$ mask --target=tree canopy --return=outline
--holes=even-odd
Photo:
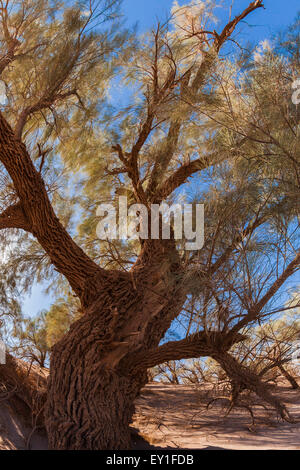
[[[3,247],[1,298],[3,313],[15,353],[33,359],[42,366],[49,364],[50,356],[53,378],[60,367],[59,379],[50,379],[49,396],[58,396],[67,390],[59,360],[65,351],[64,363],[71,376],[76,368],[71,361],[77,356],[80,371],[94,360],[93,370],[119,371],[115,378],[132,376],[167,361],[205,357],[214,358],[232,380],[264,397],[285,418],[290,419],[287,410],[262,386],[259,367],[247,369],[241,357],[260,335],[273,335],[272,341],[278,345],[287,326],[278,327],[286,310],[299,308],[299,194],[300,184],[299,107],[292,102],[293,84],[299,75],[299,20],[281,36],[252,45],[242,43],[236,34],[242,21],[264,5],[261,0],[251,1],[246,9],[222,24],[217,23],[217,6],[210,0],[181,5],[174,1],[169,19],[141,36],[125,28],[119,13],[121,6],[119,0],[101,0],[97,2],[15,1],[0,1],[0,71],[6,98],[0,112],[0,224]],[[99,240],[96,229],[98,205],[115,201],[122,195],[131,203],[143,204],[149,211],[151,205],[166,202],[205,204],[205,243],[201,250],[185,251],[185,240],[169,239]],[[33,319],[23,318],[19,303],[34,281],[46,280],[58,299],[50,310]],[[49,397],[48,430],[54,437],[63,412],[61,397],[58,411]],[[67,426],[65,446],[79,446],[81,441]],[[270,341],[263,341],[265,351],[270,347]],[[91,371],[82,382],[90,381]]]

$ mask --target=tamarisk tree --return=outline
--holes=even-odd
[[[253,70],[253,81],[240,90],[232,78],[234,65],[222,56],[240,22],[264,6],[261,0],[254,1],[227,23],[215,30],[213,3],[208,1],[180,8],[175,2],[170,21],[157,27],[137,43],[129,33],[123,31],[116,14],[119,3],[113,0],[71,6],[38,1],[21,1],[12,3],[1,1],[1,47],[0,70],[8,99],[0,115],[0,155],[2,174],[0,227],[13,239],[36,248],[44,262],[51,264],[80,302],[80,314],[51,350],[50,371],[45,408],[45,421],[51,449],[130,449],[130,423],[134,409],[134,401],[147,380],[147,369],[169,360],[206,356],[216,357],[227,370],[237,370],[227,351],[243,338],[239,330],[255,321],[273,296],[299,265],[299,251],[286,263],[281,264],[271,286],[236,318],[219,329],[214,324],[183,339],[160,344],[174,319],[180,315],[196,283],[198,289],[204,289],[215,275],[228,267],[230,258],[238,252],[248,234],[263,226],[276,205],[277,185],[273,183],[274,195],[262,203],[267,191],[255,189],[259,204],[252,206],[247,195],[251,181],[251,167],[256,176],[259,166],[264,164],[267,189],[283,168],[292,178],[284,183],[299,189],[296,136],[294,109],[286,110],[290,119],[272,134],[270,105],[256,122],[256,107],[253,96],[259,95],[255,82],[257,72]],[[113,194],[125,194],[134,202],[149,206],[174,198],[190,177],[204,178],[221,165],[246,165],[245,156],[254,162],[250,168],[244,194],[248,204],[237,209],[235,221],[219,239],[214,226],[208,231],[206,245],[199,253],[183,253],[181,242],[172,237],[129,241],[98,242],[96,235],[96,207],[102,201],[111,201]],[[127,91],[134,90],[124,109],[117,110],[107,104],[107,90],[113,78],[125,81]],[[76,238],[67,206],[81,207],[86,217]],[[282,145],[286,132],[293,134],[293,145]],[[259,389],[258,379],[251,377],[254,388]],[[76,183],[83,192],[73,191]],[[287,115],[277,110],[282,119]],[[227,97],[231,89],[232,103]],[[269,165],[275,170],[272,177]],[[213,220],[213,203],[210,216]]]

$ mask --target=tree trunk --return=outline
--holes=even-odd
[[[285,368],[281,365],[278,366],[278,367],[282,374],[288,381],[291,385],[292,389],[297,390],[295,389],[299,389],[299,386],[297,382]]]
[[[129,426],[134,412],[134,400],[138,395],[142,386],[146,383],[146,377],[123,377],[112,371],[105,369],[99,370],[92,365],[85,370],[81,369],[83,360],[79,357],[75,357],[72,362],[75,367],[72,376],[61,374],[59,369],[53,372],[49,392],[46,423],[50,449],[63,450],[129,450],[131,446],[130,430]],[[81,371],[77,372],[76,363]]]
[[[136,377],[118,369],[116,365],[105,363],[110,350],[104,334],[99,334],[96,320],[91,327],[85,317],[74,324],[71,330],[53,349],[51,357],[50,376],[45,417],[50,449],[65,450],[123,450],[130,449],[130,431],[129,426],[134,410],[134,401],[147,381],[147,373],[139,373]]]
[[[130,353],[134,353],[134,346],[131,342],[121,341],[124,333],[124,319],[126,325],[130,324],[131,309],[129,300],[123,298],[122,310],[127,310],[127,315],[123,317],[120,311],[121,307],[116,308],[116,298],[105,295],[97,307],[86,313],[76,322],[72,325],[68,333],[54,347],[51,354],[50,375],[48,385],[48,393],[45,414],[45,421],[48,434],[50,448],[61,450],[65,449],[80,450],[123,450],[130,449],[130,431],[129,426],[134,410],[134,401],[141,389],[147,382],[146,370],[135,374],[124,367],[119,366],[121,359],[126,365],[126,355],[130,348]],[[131,306],[133,311],[137,312],[137,307],[135,303]],[[132,294],[136,299],[137,293]]]
[[[114,450],[130,448],[130,433],[129,426],[134,410],[134,401],[147,381],[147,366],[134,370],[129,367],[130,359],[144,348],[145,338],[150,341],[143,325],[161,311],[163,307],[161,296],[153,295],[146,298],[143,286],[139,284],[139,289],[134,289],[130,275],[121,275],[117,280],[111,277],[106,284],[102,283],[103,290],[96,302],[86,309],[80,319],[71,325],[70,331],[52,348],[45,420],[51,449],[71,449]],[[151,339],[158,344],[163,333],[161,328]]]

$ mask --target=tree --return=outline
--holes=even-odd
[[[43,310],[38,315],[33,318],[24,318],[20,317],[14,318],[13,325],[12,338],[17,339],[17,344],[12,345],[11,349],[15,355],[22,359],[26,359],[37,364],[42,368],[48,367],[51,348],[54,345],[66,334],[69,329],[71,324],[80,316],[79,306],[76,298],[69,298],[67,302],[63,298],[58,298],[48,311]]]
[[[171,324],[182,311],[197,276],[197,284],[204,286],[223,269],[249,233],[260,227],[270,214],[273,200],[255,218],[249,210],[238,224],[238,229],[225,231],[221,244],[210,237],[203,253],[182,255],[180,244],[175,239],[139,240],[129,244],[125,262],[116,255],[118,244],[103,244],[97,260],[90,220],[82,229],[88,231],[84,244],[70,236],[70,220],[61,208],[62,197],[54,181],[60,170],[67,186],[70,166],[88,174],[94,168],[92,181],[81,183],[84,187],[81,203],[87,214],[91,210],[91,185],[101,190],[101,198],[111,197],[111,187],[128,192],[133,201],[149,207],[171,197],[193,175],[207,172],[226,160],[232,165],[236,157],[242,167],[243,153],[254,157],[264,145],[263,157],[257,159],[258,166],[276,146],[281,148],[281,139],[267,135],[263,125],[254,129],[252,102],[242,110],[238,100],[231,115],[226,108],[230,104],[221,78],[230,76],[230,64],[225,65],[220,53],[240,22],[263,5],[261,0],[252,1],[247,8],[217,32],[213,28],[212,3],[208,2],[173,10],[173,24],[160,25],[137,46],[134,42],[122,49],[126,36],[115,21],[115,8],[119,2],[104,0],[96,6],[92,2],[83,12],[79,6],[50,8],[47,2],[19,2],[10,11],[6,2],[1,5],[2,32],[0,70],[7,89],[8,104],[0,115],[0,158],[5,178],[1,228],[22,230],[37,241],[58,273],[66,279],[73,293],[80,301],[82,314],[52,348],[45,414],[50,449],[128,449],[130,445],[129,425],[133,412],[134,400],[147,380],[147,368],[171,360],[211,355],[227,370],[247,378],[243,369],[236,372],[236,365],[228,352],[232,345],[244,338],[239,332],[244,326],[256,321],[265,306],[299,265],[299,252],[286,264],[280,266],[281,270],[260,299],[243,310],[236,321],[222,330],[201,331],[181,340],[159,344]],[[140,91],[138,103],[133,102],[127,113],[114,113],[105,106],[105,89],[115,70],[124,71],[124,77]],[[294,153],[283,147],[280,166],[296,165]],[[253,388],[262,389],[258,377],[251,376]],[[239,109],[244,118],[237,127],[235,114]],[[247,96],[247,82],[239,96]],[[202,263],[209,250],[213,254]],[[227,79],[228,87],[235,85]],[[260,72],[254,69],[253,77]]]
[[[18,357],[25,358],[37,363],[41,368],[45,367],[49,354],[49,348],[47,342],[47,335],[45,314],[42,313],[35,318],[31,319],[26,318],[15,322],[13,336],[18,340],[19,344],[13,349],[18,351]]]

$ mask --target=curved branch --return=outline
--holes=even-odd
[[[175,171],[158,189],[155,195],[155,201],[156,203],[160,202],[168,197],[176,189],[186,182],[187,179],[197,172],[202,170],[206,168],[211,165],[211,161],[208,165],[207,159],[200,158],[193,161],[183,165],[176,170]]]
[[[285,406],[277,397],[273,396],[269,389],[259,376],[236,360],[235,357],[227,352],[223,352],[215,354],[212,356],[220,365],[235,385],[244,387],[253,392],[271,405],[283,419],[289,422],[294,422]]]
[[[177,146],[180,133],[181,125],[182,124],[181,120],[174,120],[170,125],[167,137],[165,139],[163,151],[156,155],[155,162],[146,191],[147,197],[151,197],[155,192],[159,183],[160,176],[163,175],[167,168],[169,163],[171,160]]]
[[[173,341],[165,343],[157,348],[141,352],[140,354],[136,355],[129,367],[135,369],[147,369],[168,361],[195,358],[209,356],[220,350],[228,351],[232,346],[233,344],[246,340],[247,336],[240,334],[233,335],[220,332],[206,332],[202,331],[179,341]]]
[[[216,37],[215,44],[216,50],[219,51],[222,46],[230,36],[231,36],[235,29],[237,25],[251,13],[254,11],[259,8],[264,8],[263,1],[261,0],[256,0],[252,2],[251,2],[247,8],[239,15],[237,16],[230,22],[226,25],[220,35],[218,35],[215,31],[214,33]]]
[[[60,222],[54,211],[46,191],[44,182],[40,174],[36,169],[28,153],[24,144],[17,140],[12,129],[0,111],[0,160],[4,165],[12,180],[21,205],[28,221],[31,233],[35,236],[48,255],[58,271],[66,277],[76,294],[82,298],[87,281],[96,276],[101,276],[105,271],[92,261],[74,241]]]
[[[46,108],[50,108],[53,104],[66,98],[72,96],[77,96],[77,90],[71,90],[64,93],[59,93],[43,97],[35,104],[31,106],[26,107],[20,114],[15,128],[15,135],[16,139],[20,140],[22,136],[23,129],[29,117],[33,114]]]

